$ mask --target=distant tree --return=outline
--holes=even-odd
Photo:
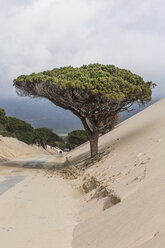
[[[0,109],[0,124],[5,124],[7,120],[5,110],[1,108]]]
[[[40,128],[35,130],[36,132],[36,139],[37,143],[39,143],[45,150],[47,147],[47,143],[50,135],[51,135],[52,132],[53,131],[47,128]]]
[[[29,144],[34,144],[35,142],[35,132],[33,127],[29,124],[24,121],[21,120],[14,117],[7,117],[7,121],[6,128],[7,131],[9,136],[15,137],[21,141],[26,143]]]
[[[65,144],[63,139],[53,132],[53,130],[46,128],[41,128],[35,129],[29,124],[24,121],[14,117],[7,117],[4,109],[0,109],[0,135],[6,136],[9,137],[14,137],[21,141],[26,143],[29,144],[35,144],[37,143],[41,145],[46,149],[46,146],[49,145],[53,147],[58,147],[62,149],[66,148],[65,147]]]
[[[57,146],[61,148],[64,148],[64,142],[58,135],[54,133],[52,129],[46,128],[37,128],[39,129],[35,129],[36,135],[36,140],[45,150],[47,147],[47,145],[49,145],[53,147],[56,147]]]
[[[86,131],[84,130],[75,130],[73,131],[68,133],[67,140],[68,146],[71,148],[73,148],[82,144],[87,141],[88,141],[88,137]]]
[[[6,125],[7,119],[6,114],[4,109],[0,108],[0,135],[6,135],[7,134],[6,129]]]
[[[35,97],[45,97],[58,106],[71,111],[81,120],[87,134],[90,143],[91,153],[91,158],[98,154],[98,138],[100,133],[105,133],[112,129],[111,120],[115,118],[118,113],[126,110],[129,111],[134,103],[144,104],[151,101],[152,89],[155,85],[151,82],[145,82],[143,78],[124,69],[120,69],[112,65],[91,64],[87,66],[85,65],[79,68],[68,67],[58,68],[40,73],[28,75],[23,75],[14,80],[14,85],[17,89],[18,94],[23,95],[29,95]]]

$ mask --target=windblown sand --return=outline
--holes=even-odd
[[[107,199],[94,200],[84,203],[80,212],[81,222],[76,228],[74,232],[73,248],[110,248],[165,248],[165,98],[135,116],[122,123],[111,132],[100,138],[100,149],[109,149],[109,153],[103,157],[101,161],[96,163],[86,171],[84,175],[93,176],[107,189],[112,190],[121,198],[121,202],[103,211],[103,207]],[[83,146],[70,154],[70,159],[72,159],[80,154],[86,156],[88,148],[87,146]],[[84,196],[84,200],[90,198],[91,192]]]
[[[99,141],[99,148],[102,154],[101,158],[97,161],[93,161],[87,164],[89,167],[84,171],[80,170],[80,175],[77,179],[68,181],[61,179],[57,176],[45,175],[44,171],[38,169],[12,168],[2,166],[0,172],[0,244],[5,248],[11,247],[16,248],[104,248],[165,248],[165,98],[140,113],[120,124],[111,132],[101,137]],[[11,142],[6,140],[4,146],[0,140],[0,151],[1,161],[5,157],[9,159],[17,160],[25,162],[23,157],[26,157],[28,163],[29,160],[40,164],[52,160],[56,161],[56,158],[50,156],[50,154],[42,150],[36,151],[36,147],[24,147],[17,143]],[[89,161],[89,144],[87,143],[66,154],[67,160],[76,167],[85,162]],[[80,193],[75,197],[74,187]],[[5,188],[7,184],[6,179],[9,183],[9,187]],[[115,200],[120,198],[120,202]],[[3,187],[1,191],[1,184]]]

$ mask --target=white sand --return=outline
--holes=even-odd
[[[84,176],[79,178],[74,184],[77,187],[81,185],[84,177],[93,176],[104,186],[114,191],[121,199],[120,203],[103,211],[104,199],[96,200],[89,200],[91,197],[91,192],[78,198],[80,203],[79,217],[80,223],[75,228],[77,217],[77,201],[73,196],[73,189],[63,180],[57,178],[45,176],[41,170],[33,169],[21,169],[1,167],[0,172],[0,186],[7,176],[19,176],[23,175],[27,177],[0,195],[0,244],[3,248],[11,247],[16,248],[108,248],[165,248],[165,98],[145,110],[122,123],[111,132],[100,138],[99,144],[102,151],[108,151],[101,160],[86,170]],[[35,162],[42,163],[53,159],[47,152],[28,146],[8,138],[0,140],[0,156],[15,160],[24,161],[24,156]],[[70,161],[82,158],[89,156],[89,144],[85,144],[70,152],[67,156]],[[73,243],[71,246],[73,228],[74,230],[73,238]],[[19,169],[21,172],[14,171]],[[10,181],[10,177],[6,179]]]
[[[49,154],[56,153],[55,149],[47,151],[40,147],[34,146],[30,146],[14,138],[0,137],[0,219],[0,247],[7,248],[56,248],[54,247],[68,248],[72,247],[72,232],[77,222],[76,215],[77,211],[76,206],[76,199],[73,198],[74,190],[67,182],[57,177],[48,175],[43,171],[35,168],[40,168],[48,166],[47,162],[51,162],[55,160],[59,163],[63,162],[64,158],[59,156]],[[29,168],[22,168],[22,165]],[[3,162],[6,158],[8,162]],[[28,169],[32,167],[35,169]]]
[[[115,191],[117,195],[121,197],[121,202],[103,212],[100,206],[101,201],[92,201],[84,203],[80,213],[81,218],[81,222],[75,230],[73,248],[110,248],[165,248],[165,98],[135,116],[120,124],[117,128],[100,139],[100,148],[110,147],[111,152],[100,161],[86,171],[86,173],[96,177],[102,184]],[[70,153],[70,157],[87,152],[88,148],[86,145]]]
[[[34,145],[28,145],[14,138],[8,137],[0,137],[0,157],[4,157],[10,160],[13,160],[19,158],[23,156],[24,157],[31,157],[42,154],[49,155],[50,153],[45,150],[41,147],[38,147]]]
[[[18,177],[22,175],[27,177],[25,179],[14,186],[0,196],[0,247],[7,248],[11,247],[16,248],[68,248],[72,247],[72,232],[76,222],[76,201],[72,196],[74,190],[61,179],[53,177],[46,176],[44,172],[34,169],[33,170],[27,169],[8,168],[0,167],[0,187],[4,187],[1,183],[5,180],[5,176]]]
[[[0,136],[0,162],[2,158],[5,158],[10,160],[14,160],[24,158],[30,158],[43,155],[58,154],[59,154],[60,149],[58,148],[53,148],[49,146],[48,145],[47,150],[44,149],[40,146],[33,145],[29,145],[16,139],[17,138],[8,137],[4,137]]]

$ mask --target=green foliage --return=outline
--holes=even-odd
[[[15,137],[19,139],[19,140],[28,144],[34,144],[35,142],[35,131],[30,124],[28,124],[24,121],[18,119],[14,117],[7,117],[7,122],[6,129],[8,133],[10,133],[12,137]]]
[[[151,96],[151,90],[152,82],[144,82],[143,78],[135,74],[128,70],[118,68],[113,65],[90,64],[89,66],[84,65],[79,68],[75,68],[71,66],[59,68],[56,68],[52,70],[38,73],[33,73],[30,75],[23,75],[14,80],[14,84],[17,85],[22,82],[25,82],[31,84],[36,84],[42,82],[46,83],[51,83],[55,85],[64,90],[68,88],[76,89],[81,91],[90,96],[93,95],[93,96],[97,95],[104,100],[111,100],[120,102],[127,97],[130,96],[133,101],[139,100],[140,102],[149,101]]]
[[[118,68],[113,65],[92,64],[88,65],[84,65],[79,68],[75,68],[71,66],[53,69],[53,70],[41,72],[36,74],[34,73],[30,75],[23,75],[14,80],[14,86],[16,87],[18,94],[25,95],[29,95],[35,97],[45,97],[58,106],[71,111],[80,119],[85,129],[90,143],[91,157],[94,157],[98,152],[98,139],[100,134],[104,134],[112,129],[119,117],[119,113],[123,111],[129,111],[132,105],[136,102],[139,104],[145,104],[151,100],[152,92],[152,88],[156,85],[151,82],[145,82],[142,77],[135,74],[128,70]]]
[[[1,109],[0,107],[0,124],[5,124],[6,122],[6,115],[4,109]]]
[[[56,134],[51,129],[45,128],[34,129],[31,125],[21,120],[14,117],[7,117],[4,110],[0,108],[0,135],[6,136],[9,137],[14,137],[21,141],[26,143],[29,144],[35,144],[37,143],[45,148],[46,148],[46,145],[49,145],[53,147],[58,147],[62,149],[66,148],[65,147],[64,141]]]
[[[67,143],[69,144],[67,144],[69,148],[73,148],[82,144],[86,142],[87,140],[88,142],[88,139],[87,134],[85,130],[75,130],[73,131],[69,133],[68,132]]]
[[[7,120],[6,115],[4,109],[1,109],[0,107],[0,135],[6,135],[7,136],[6,126]]]
[[[48,145],[49,145],[53,147],[57,147],[56,146],[63,149],[64,147],[64,142],[62,138],[61,138],[50,129],[48,128],[37,128],[39,129],[35,129],[36,137],[36,141],[40,144],[45,148],[47,144]]]

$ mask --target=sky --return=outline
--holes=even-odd
[[[154,97],[159,96],[165,96],[165,75],[164,71],[165,59],[165,0],[64,0],[0,0],[0,21],[1,25],[0,38],[0,98],[12,98],[17,97],[15,90],[12,84],[13,79],[22,74],[27,74],[69,65],[76,66],[92,63],[113,64],[122,68],[129,69],[133,72],[140,75],[147,81],[152,81],[158,85],[154,91]]]

